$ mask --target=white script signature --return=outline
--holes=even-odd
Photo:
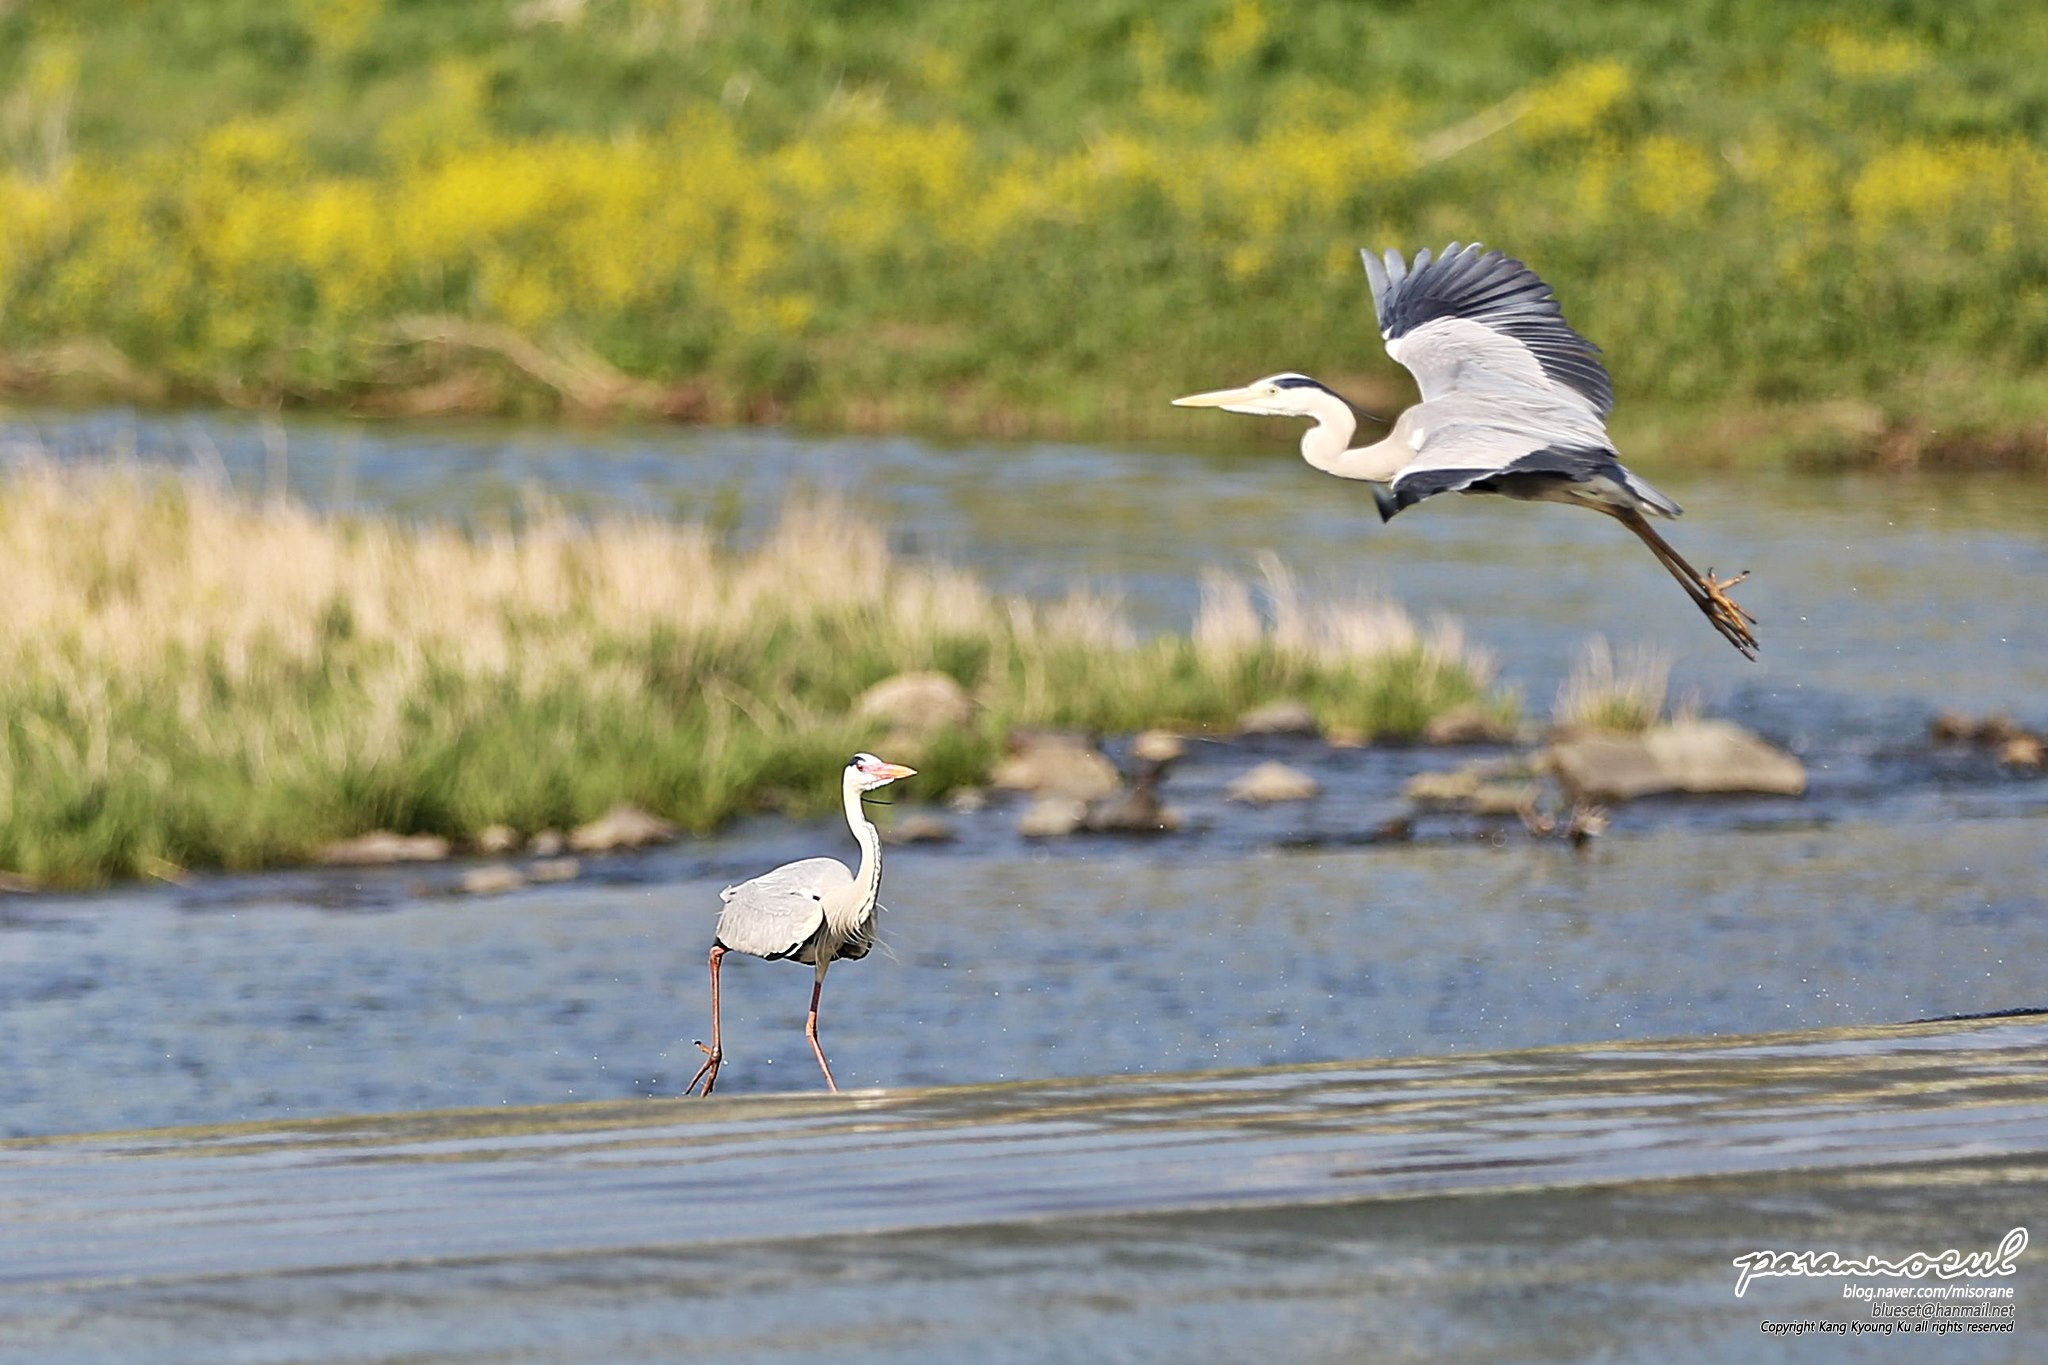
[[[1733,1257],[1733,1264],[1740,1272],[1734,1292],[1740,1298],[1751,1279],[1771,1276],[1923,1278],[1931,1274],[1942,1279],[1991,1277],[2015,1274],[2014,1261],[2028,1245],[2028,1231],[2018,1226],[2006,1234],[1995,1251],[1960,1252],[1952,1248],[1938,1253],[1914,1252],[1892,1261],[1875,1256],[1849,1260],[1831,1251],[1777,1252],[1763,1249]]]

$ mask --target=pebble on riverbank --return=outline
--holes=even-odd
[[[477,852],[489,856],[502,856],[515,852],[519,848],[521,840],[517,831],[505,824],[493,824],[480,831],[475,837],[473,843]]]
[[[669,842],[680,836],[680,827],[629,804],[621,803],[594,821],[577,827],[568,836],[568,847],[580,853],[596,853],[635,849],[653,844]]]

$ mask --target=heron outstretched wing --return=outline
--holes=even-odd
[[[1522,263],[1497,251],[1452,243],[1439,258],[1423,248],[1411,264],[1393,249],[1377,260],[1370,251],[1361,252],[1388,354],[1415,374],[1424,402],[1458,393],[1519,394],[1580,408],[1603,420],[1613,406],[1612,385],[1595,346],[1568,326],[1549,287]]]
[[[771,959],[795,956],[824,924],[823,898],[829,893],[853,883],[853,875],[843,863],[833,858],[812,858],[786,864],[751,880],[727,888],[720,894],[724,904],[717,926],[717,941],[727,948]]]

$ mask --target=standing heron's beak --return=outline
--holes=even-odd
[[[916,769],[903,765],[885,762],[879,765],[874,771],[876,776],[892,781],[916,775]]]
[[[1234,403],[1246,403],[1259,396],[1251,386],[1238,388],[1193,394],[1172,400],[1172,405],[1184,407],[1227,407]]]

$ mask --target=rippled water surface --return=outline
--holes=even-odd
[[[0,1143],[0,1362],[149,1361],[156,1365],[305,1361],[1243,1361],[1752,1361],[1768,1324],[1829,1324],[1841,1337],[1799,1343],[1799,1359],[1866,1359],[1878,1314],[1841,1294],[1840,1276],[1759,1278],[1738,1295],[1735,1257],[1803,1250],[1857,1257],[2007,1246],[2042,1195],[2048,1138],[2048,1024],[2033,1018],[1774,1035],[1725,1043],[1617,1044],[1415,1060],[801,1096],[559,1105]],[[1959,1287],[2017,1290],[2006,1334],[1926,1334],[1893,1345],[1917,1361],[2034,1360],[2037,1272],[2023,1253]],[[1877,1275],[1850,1278],[1916,1293],[1944,1286]]]
[[[1637,543],[1601,519],[1561,509],[1444,498],[1381,527],[1363,490],[1315,475],[1283,447],[1241,457],[1055,446],[959,446],[760,433],[365,427],[113,414],[0,422],[0,457],[102,458],[109,450],[214,467],[247,488],[281,477],[309,498],[426,516],[497,515],[536,491],[572,504],[727,518],[748,535],[792,492],[839,492],[882,521],[902,547],[975,564],[1004,589],[1052,594],[1077,581],[1120,588],[1140,622],[1184,625],[1204,566],[1243,567],[1272,547],[1310,581],[1381,584],[1418,612],[1457,616],[1539,716],[1587,636],[1659,642],[1677,657],[1676,684],[1802,754],[1814,777],[1807,799],[1649,802],[1625,809],[1588,857],[1478,825],[1426,824],[1412,846],[1358,842],[1399,808],[1400,781],[1446,757],[1414,749],[1329,753],[1316,746],[1202,746],[1168,783],[1193,832],[1158,842],[1023,843],[1005,807],[958,819],[956,843],[889,854],[887,951],[832,972],[823,1032],[843,1082],[894,1085],[1162,1070],[1862,1023],[2048,1003],[2048,784],[1926,748],[1926,718],[1944,704],[2047,724],[2048,482],[1985,477],[1907,480],[1651,472],[1689,508],[1673,539],[1695,562],[1757,571],[1741,596],[1763,619],[1764,661],[1747,665],[1712,634]],[[703,961],[720,886],[789,857],[851,850],[843,829],[764,822],[651,855],[597,863],[588,881],[478,902],[445,894],[449,871],[203,878],[191,887],[0,899],[0,1132],[13,1134],[454,1105],[519,1104],[674,1092],[694,1068],[705,1027]],[[809,1087],[818,1081],[800,1032],[808,972],[749,959],[727,972],[730,1093]],[[1269,755],[1313,767],[1327,788],[1317,803],[1249,815],[1219,799],[1227,778]]]

